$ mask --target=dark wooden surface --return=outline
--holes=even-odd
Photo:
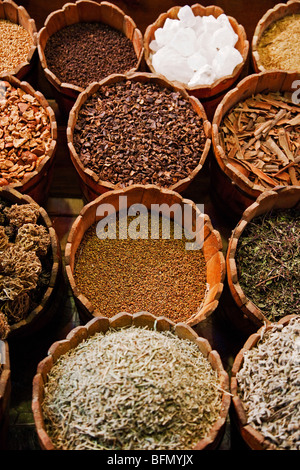
[[[33,338],[10,345],[12,376],[12,391],[7,446],[8,450],[39,450],[31,409],[32,380],[38,363],[47,354],[47,350],[54,341],[64,338],[70,329],[79,324],[79,319],[66,282],[61,287],[61,303],[53,320],[46,329]],[[84,204],[81,194],[78,178],[70,160],[66,143],[66,129],[67,117],[60,113],[51,88],[47,82],[37,62],[33,72],[26,78],[33,86],[44,94],[55,111],[58,124],[58,143],[54,173],[49,198],[45,206],[52,220],[59,237],[63,253],[70,227]],[[210,318],[196,328],[197,332],[208,339],[213,347],[220,353],[225,369],[229,372],[234,358],[246,339],[246,335],[235,329],[226,318],[221,305]],[[203,171],[183,195],[199,203],[205,203],[205,211],[210,215],[214,227],[220,231],[223,241],[224,255],[226,252],[228,238],[237,221],[226,218],[214,203],[210,193],[210,183],[211,179],[209,161],[212,156],[211,153]],[[234,17],[243,25],[250,43],[256,24],[263,14],[278,2],[267,0],[252,0],[251,2],[243,0],[224,0],[215,2],[205,1],[199,3],[206,6],[212,4],[222,7],[225,13]],[[140,30],[144,32],[147,26],[153,22],[159,14],[174,6],[197,3],[188,1],[154,0],[117,1],[113,2],[133,18]],[[66,2],[62,0],[20,0],[16,3],[24,6],[36,22],[37,29],[41,28],[48,14],[62,6]],[[224,450],[247,450],[233,423],[228,417],[225,433],[219,449]]]

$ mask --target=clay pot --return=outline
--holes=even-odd
[[[247,340],[244,345],[235,358],[231,371],[231,378],[230,387],[232,395],[232,414],[233,420],[247,446],[252,450],[278,450],[277,447],[264,437],[264,435],[249,424],[246,411],[242,401],[239,396],[238,389],[237,374],[242,369],[245,353],[255,347],[261,338],[268,330],[272,329],[272,324],[269,324],[265,327],[261,327],[257,332],[252,334]],[[283,317],[278,323],[286,326],[294,315]]]
[[[260,195],[257,199],[243,214],[241,219],[233,231],[229,241],[226,258],[227,281],[231,297],[231,302],[223,305],[231,321],[241,330],[245,326],[244,331],[251,333],[266,324],[270,324],[270,322],[265,316],[259,307],[256,306],[245,294],[239,282],[238,272],[236,258],[236,252],[239,240],[248,224],[253,218],[268,213],[272,210],[281,209],[288,209],[296,207],[300,207],[300,186],[296,187],[290,187],[280,188],[268,191]]]
[[[227,91],[237,82],[246,66],[249,49],[249,43],[246,37],[246,33],[244,27],[237,22],[235,18],[228,16],[230,22],[233,29],[239,38],[235,47],[241,54],[243,58],[243,62],[236,66],[232,74],[219,79],[210,85],[194,86],[189,86],[183,83],[175,82],[185,88],[188,93],[200,99],[206,110],[209,120],[213,118],[213,112],[219,102]],[[181,6],[174,6],[164,13],[160,14],[156,21],[147,27],[144,36],[144,55],[146,64],[152,73],[156,73],[153,67],[151,57],[151,51],[149,47],[151,41],[155,39],[155,31],[163,26],[167,18],[176,19]],[[216,18],[225,12],[218,6],[211,5],[206,7],[199,4],[193,4],[191,8],[195,16],[207,16],[211,15]]]
[[[259,42],[261,38],[264,33],[272,24],[288,15],[296,14],[300,14],[300,4],[298,0],[290,0],[286,3],[279,3],[272,8],[267,11],[259,21],[255,29],[254,34],[252,40],[252,52],[251,50],[252,57],[252,61],[255,72],[262,72],[267,71],[262,62],[259,55],[257,48]]]
[[[39,204],[44,204],[47,200],[51,182],[52,180],[53,167],[57,141],[57,125],[54,112],[45,98],[39,91],[35,91],[28,83],[23,81],[21,82],[16,78],[12,76],[8,76],[4,79],[16,88],[20,88],[29,94],[35,97],[45,110],[48,116],[50,121],[52,142],[50,147],[47,152],[46,155],[38,166],[37,169],[32,172],[25,178],[18,182],[7,185],[2,185],[2,188],[9,189],[14,189],[23,194],[26,194],[34,199]]]
[[[143,58],[144,53],[143,44],[143,36],[131,17],[127,15],[117,6],[105,1],[98,3],[91,0],[78,0],[73,3],[67,3],[60,9],[49,14],[45,21],[44,26],[39,32],[38,37],[38,52],[42,68],[47,79],[56,93],[56,98],[61,109],[64,113],[68,114],[79,94],[84,91],[82,87],[68,83],[63,83],[48,67],[44,51],[47,41],[53,34],[69,25],[81,22],[97,22],[106,24],[115,29],[124,33],[125,36],[131,40],[137,57],[136,67],[130,71],[138,70]]]
[[[54,343],[49,349],[47,357],[40,362],[37,368],[37,372],[33,380],[33,386],[32,407],[36,429],[40,445],[43,450],[56,450],[46,430],[42,410],[42,403],[45,393],[44,388],[47,381],[47,375],[59,357],[65,354],[74,348],[83,341],[99,332],[106,333],[109,328],[118,329],[131,326],[154,328],[158,331],[170,331],[182,339],[188,339],[197,344],[200,350],[208,359],[213,369],[217,372],[220,382],[220,389],[223,390],[221,411],[219,417],[212,427],[207,437],[199,441],[193,450],[205,450],[214,449],[219,443],[224,431],[224,427],[230,404],[231,398],[228,392],[229,382],[228,374],[224,370],[220,357],[216,350],[212,350],[207,340],[198,336],[192,329],[183,323],[175,325],[167,319],[163,317],[158,318],[147,312],[141,312],[132,315],[125,313],[120,313],[109,319],[102,316],[93,319],[84,326],[80,326],[72,330],[65,339]]]
[[[7,435],[9,420],[9,410],[11,390],[11,372],[10,368],[9,347],[7,341],[0,340],[0,450],[6,450],[7,442]]]
[[[123,75],[119,74],[112,75],[98,83],[91,84],[84,92],[80,94],[70,113],[67,130],[67,138],[70,156],[74,166],[78,173],[83,194],[87,201],[91,201],[106,191],[118,189],[118,186],[107,181],[100,180],[98,176],[92,171],[84,167],[73,145],[73,135],[78,116],[80,109],[88,99],[91,96],[98,91],[101,87],[120,82],[124,80],[129,80],[144,83],[154,83],[171,90],[178,91],[185,99],[189,100],[194,110],[203,120],[203,125],[206,138],[205,148],[199,158],[199,162],[195,169],[184,179],[179,180],[167,189],[176,191],[180,193],[184,191],[199,173],[204,165],[210,148],[210,142],[211,126],[207,118],[203,107],[197,99],[188,95],[182,87],[176,86],[165,80],[160,75],[138,72],[135,73]]]
[[[209,290],[202,304],[197,311],[186,323],[191,326],[197,324],[212,314],[217,307],[222,292],[225,275],[225,262],[222,250],[222,243],[220,235],[212,226],[210,219],[206,214],[201,213],[192,201],[182,198],[177,192],[159,188],[153,185],[134,185],[126,189],[111,191],[104,194],[84,207],[72,226],[68,238],[65,251],[65,259],[66,271],[69,282],[81,320],[85,322],[104,313],[99,311],[92,306],[90,301],[79,291],[73,276],[76,252],[85,233],[91,225],[104,217],[97,215],[97,208],[102,204],[112,205],[117,213],[119,212],[120,196],[127,196],[127,209],[133,204],[142,204],[150,210],[153,204],[165,205],[170,208],[173,204],[179,204],[183,213],[185,204],[191,206],[193,213],[191,221],[184,223],[184,227],[190,232],[195,231],[197,221],[202,222],[203,232],[201,232],[204,240],[202,248],[206,263],[206,273]],[[174,218],[174,215],[166,212],[161,208],[162,213],[168,217]]]
[[[29,313],[25,319],[15,323],[10,326],[10,331],[7,338],[9,341],[18,340],[27,336],[32,335],[46,325],[56,312],[57,306],[57,296],[62,279],[61,266],[61,252],[58,238],[51,221],[48,215],[43,207],[39,206],[39,210],[41,222],[49,231],[51,243],[51,252],[53,260],[49,284],[39,304]],[[0,188],[0,198],[14,204],[34,204],[35,202],[32,198],[27,195],[23,195],[13,189]]]
[[[219,207],[230,217],[240,218],[245,209],[251,205],[256,199],[261,194],[267,189],[261,185],[254,184],[243,171],[230,163],[220,141],[219,128],[226,114],[238,103],[258,93],[278,92],[291,92],[293,83],[297,78],[297,73],[273,71],[274,72],[263,72],[251,75],[241,80],[237,86],[227,93],[217,108],[212,123],[212,140],[214,156],[211,161],[212,187],[212,196]]]
[[[12,71],[8,73],[4,72],[0,74],[0,78],[4,77],[9,74],[14,76],[20,80],[22,80],[31,70],[33,66],[34,58],[35,53],[37,48],[37,34],[36,25],[34,19],[30,18],[29,14],[23,6],[18,6],[14,1],[10,0],[0,0],[0,19],[4,19],[21,26],[28,31],[33,41],[33,44],[28,54],[26,62],[20,64]]]

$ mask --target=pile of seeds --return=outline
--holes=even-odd
[[[142,328],[129,327],[125,329],[109,330],[105,335],[99,333],[89,338],[58,359],[50,371],[44,391],[43,413],[47,431],[55,447],[64,450],[174,450],[191,449],[201,439],[205,437],[218,417],[221,406],[221,393],[217,374],[195,344],[187,340],[180,339],[171,332],[159,332]]]
[[[294,103],[289,93],[274,92],[266,94],[261,93],[240,102],[230,110],[223,120],[220,126],[220,142],[225,151],[226,157],[224,163],[232,166],[252,182],[264,189],[270,189],[278,185],[300,185],[300,106]]]
[[[183,233],[180,239],[174,239],[174,223],[170,222],[171,234],[170,239],[163,239],[161,235],[156,239],[151,238],[151,233],[144,238],[121,238],[117,229],[116,239],[99,239],[96,232],[97,224],[92,225],[85,234],[77,250],[75,259],[74,276],[77,288],[91,303],[98,310],[106,316],[110,317],[121,311],[126,311],[132,314],[141,311],[148,311],[155,315],[163,315],[175,322],[186,320],[197,314],[201,307],[207,291],[206,276],[206,264],[202,250],[185,250],[187,240]]]
[[[280,449],[291,450],[300,450],[300,433],[299,429],[300,411],[299,379],[300,373],[300,318],[296,317],[285,326],[277,324],[263,334],[261,339],[254,348],[244,353],[243,366],[237,374],[238,386],[238,392],[246,410],[249,424],[263,434],[265,438]]]
[[[261,64],[263,65],[265,69],[278,69],[288,71],[293,71],[300,72],[300,14],[295,14],[291,15],[288,15],[274,22],[262,35],[258,43],[257,48]]]
[[[21,182],[25,178],[30,176],[39,166],[42,161],[45,157],[52,143],[50,119],[47,112],[35,97],[18,88],[14,88],[11,84],[6,81],[0,81],[0,186]]]
[[[92,82],[101,80],[112,73],[124,73],[136,67],[138,60],[132,42],[121,32],[105,24],[94,22],[96,23],[78,23],[70,25],[54,33],[47,41],[44,52],[48,67],[59,79],[62,83],[69,83],[80,87],[85,88]]]
[[[300,312],[300,224],[299,209],[272,211],[262,216],[256,217],[248,223],[238,242],[236,257],[240,284],[245,294],[262,312],[270,321],[277,321],[284,316]]]
[[[20,25],[2,19],[0,22],[0,74],[4,73],[12,73],[17,66],[27,62],[29,52],[33,45],[33,39],[28,31]]]
[[[190,102],[178,92],[174,92],[151,82],[143,83],[132,81],[123,81],[118,83],[103,87],[86,101],[80,110],[74,130],[74,147],[84,167],[93,171],[101,180],[110,182],[121,187],[137,183],[147,184],[151,183],[163,186],[169,186],[186,177],[194,170],[199,163],[205,144],[205,137],[202,118],[194,111]]]
[[[26,318],[29,312],[37,306],[49,284],[52,265],[52,255],[49,251],[50,243],[50,236],[48,230],[39,220],[39,208],[35,203],[25,204],[12,204],[0,199],[0,338],[8,335],[10,325]]]

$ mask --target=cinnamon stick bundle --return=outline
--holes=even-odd
[[[255,184],[260,187],[262,191],[280,185],[300,185],[300,106],[292,102],[289,93],[272,92],[264,94],[260,93],[240,102],[227,113],[220,126],[220,141],[226,155],[225,164],[230,164]]]

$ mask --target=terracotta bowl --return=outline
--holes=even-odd
[[[68,237],[65,253],[66,272],[80,316],[84,322],[103,314],[93,307],[91,303],[79,290],[73,276],[76,252],[85,233],[92,224],[102,219],[104,217],[97,215],[97,209],[101,204],[112,205],[117,214],[119,212],[120,196],[127,196],[127,209],[134,204],[142,204],[150,210],[153,204],[159,204],[161,213],[170,218],[174,218],[174,214],[170,214],[169,208],[174,204],[178,204],[183,211],[187,204],[192,210],[192,218],[188,221],[183,220],[182,224],[190,233],[195,231],[197,222],[204,240],[202,250],[206,263],[206,276],[209,289],[203,301],[198,310],[186,323],[190,325],[196,325],[214,312],[218,305],[222,291],[225,274],[225,262],[222,250],[222,242],[219,232],[214,229],[208,216],[199,211],[193,202],[182,198],[177,192],[159,188],[153,185],[135,185],[127,189],[111,191],[104,194],[84,207],[72,227]],[[162,204],[165,204],[165,213]]]
[[[81,326],[71,330],[66,339],[56,342],[50,347],[47,357],[40,362],[37,368],[37,372],[33,380],[32,408],[39,441],[41,448],[45,450],[56,450],[46,430],[42,410],[42,404],[44,396],[44,387],[47,382],[47,375],[58,358],[74,348],[83,341],[99,332],[106,333],[109,328],[117,329],[129,327],[129,326],[154,328],[158,331],[170,331],[182,339],[188,339],[197,344],[200,350],[208,359],[213,369],[217,371],[220,382],[220,387],[223,391],[222,398],[222,404],[219,418],[213,425],[207,437],[199,441],[193,450],[207,450],[215,448],[219,443],[224,431],[224,427],[230,404],[231,398],[228,392],[229,384],[229,378],[223,367],[220,357],[216,350],[212,350],[207,340],[198,336],[192,329],[183,323],[175,325],[167,319],[163,317],[158,318],[147,312],[141,312],[132,315],[125,313],[119,313],[110,319],[100,316],[88,322],[85,326]]]
[[[7,437],[9,418],[9,410],[11,391],[11,374],[8,342],[4,340],[0,340],[0,450],[6,450],[7,446]]]
[[[82,87],[68,83],[63,83],[48,67],[44,51],[47,41],[53,34],[69,25],[82,22],[98,22],[106,24],[119,31],[123,32],[125,36],[131,40],[137,57],[136,67],[130,71],[138,70],[143,58],[144,53],[143,44],[143,36],[131,17],[127,15],[117,6],[105,1],[98,3],[91,0],[79,0],[73,3],[67,3],[60,9],[49,14],[45,21],[43,28],[39,31],[38,38],[38,52],[41,65],[47,79],[58,93],[57,95],[60,100],[59,104],[61,104],[62,109],[69,111],[79,94],[85,90]]]
[[[29,73],[32,68],[34,60],[34,56],[37,48],[37,34],[36,25],[34,19],[30,18],[29,14],[23,6],[18,6],[14,1],[10,0],[0,0],[0,19],[4,19],[21,26],[27,31],[28,31],[32,39],[33,44],[28,54],[26,62],[21,63],[12,71],[4,72],[0,74],[0,78],[4,77],[9,74],[14,76],[20,80],[21,80]]]
[[[203,120],[203,126],[206,139],[205,145],[202,153],[199,157],[199,163],[191,173],[185,178],[179,180],[168,188],[181,193],[186,189],[193,180],[199,173],[204,165],[210,148],[211,140],[210,141],[211,127],[210,123],[207,119],[205,111],[199,100],[188,95],[182,87],[175,86],[158,75],[154,74],[139,72],[131,74],[116,74],[112,75],[98,83],[91,84],[85,91],[80,94],[71,111],[69,117],[67,129],[67,139],[70,156],[74,166],[78,173],[83,194],[87,201],[91,201],[106,191],[111,190],[119,189],[118,186],[107,181],[100,180],[98,176],[92,171],[84,167],[74,147],[73,140],[73,135],[80,109],[91,95],[97,92],[101,87],[127,80],[143,83],[153,83],[165,88],[179,92],[184,98],[190,102],[194,110]]]
[[[290,0],[286,3],[279,3],[272,8],[267,11],[259,21],[255,29],[254,34],[252,40],[252,52],[251,50],[252,57],[252,61],[255,72],[262,72],[267,71],[262,62],[260,58],[259,53],[257,49],[259,41],[264,33],[272,24],[288,15],[300,13],[300,4],[298,0]]]
[[[33,334],[45,326],[56,312],[57,306],[57,295],[60,284],[62,282],[61,275],[61,252],[58,238],[51,221],[48,215],[43,207],[39,206],[39,211],[40,223],[48,229],[50,235],[51,247],[50,247],[53,260],[52,265],[49,283],[47,288],[39,304],[29,313],[25,319],[15,323],[10,326],[10,331],[7,338],[10,341],[25,337]],[[13,204],[36,204],[34,200],[27,195],[22,194],[13,189],[0,188],[0,198]]]
[[[228,307],[226,310],[232,322],[241,327],[243,322],[245,325],[245,330],[247,332],[246,325],[251,325],[254,331],[265,324],[270,324],[270,322],[259,307],[256,306],[245,294],[239,282],[236,254],[238,243],[248,223],[255,217],[268,213],[272,210],[287,209],[300,207],[300,186],[296,187],[290,187],[280,188],[268,191],[259,196],[255,202],[245,210],[241,219],[233,231],[229,241],[226,258],[227,278],[229,290],[234,304],[234,308]]]
[[[244,345],[235,358],[231,372],[231,378],[230,387],[232,395],[232,404],[233,414],[232,412],[233,419],[246,445],[252,450],[280,450],[275,445],[270,442],[262,433],[257,430],[250,424],[249,425],[246,411],[242,401],[238,393],[238,386],[237,375],[243,366],[244,356],[245,352],[249,351],[256,346],[262,335],[268,330],[272,329],[272,324],[270,324],[265,327],[261,327],[257,332],[252,334],[247,340]],[[277,323],[286,326],[294,315],[290,315],[285,317]]]
[[[258,93],[278,92],[292,92],[294,81],[300,76],[295,73],[289,72],[270,71],[251,75],[241,80],[237,86],[227,93],[217,108],[212,123],[212,140],[214,156],[211,161],[212,185],[212,195],[223,210],[230,215],[234,214],[235,217],[240,218],[245,209],[255,201],[258,196],[268,189],[272,189],[272,185],[268,188],[258,184],[253,183],[248,177],[248,175],[237,166],[232,165],[221,143],[219,129],[225,116],[238,103]]]
[[[239,24],[233,17],[228,16],[228,18],[234,31],[238,36],[239,38],[235,47],[241,54],[243,58],[243,62],[236,66],[232,74],[219,79],[210,85],[194,86],[188,86],[184,83],[180,83],[187,91],[189,93],[200,99],[213,97],[227,90],[236,82],[244,67],[248,56],[249,48],[249,43],[243,26]],[[167,18],[176,19],[181,6],[174,6],[166,12],[159,15],[155,22],[147,27],[144,36],[145,60],[148,67],[151,72],[155,73],[151,59],[151,52],[149,46],[151,41],[155,39],[155,31],[163,26]],[[205,7],[200,4],[193,4],[191,8],[195,16],[207,16],[212,15],[216,18],[225,12],[218,6],[213,5]]]
[[[35,91],[28,83],[23,81],[21,82],[16,78],[12,76],[7,76],[4,80],[10,83],[13,88],[20,88],[28,94],[36,98],[48,115],[52,140],[50,146],[41,162],[38,164],[37,168],[29,173],[17,182],[9,184],[6,184],[0,171],[0,187],[8,189],[15,189],[22,194],[26,194],[33,198],[38,204],[43,204],[47,199],[52,178],[52,173],[57,141],[57,125],[54,112],[45,98],[39,91]]]

